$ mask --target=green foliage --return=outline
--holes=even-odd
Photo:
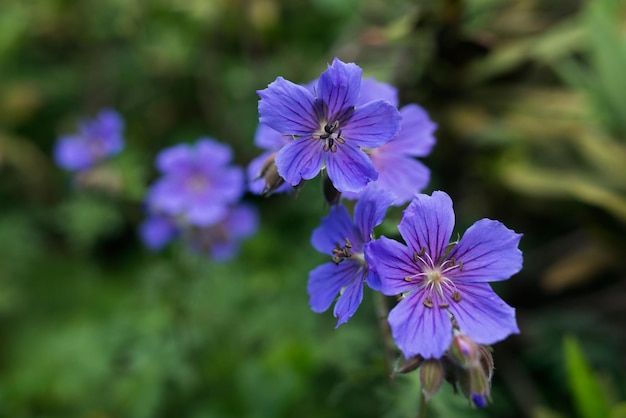
[[[583,418],[589,418],[601,416],[609,416],[610,405],[605,393],[600,383],[585,360],[575,339],[569,337],[564,340],[564,358],[566,363],[570,388],[579,416]]]

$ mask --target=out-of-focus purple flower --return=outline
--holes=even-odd
[[[271,172],[275,157],[279,150],[293,139],[292,137],[283,135],[267,126],[263,124],[259,125],[255,134],[254,142],[260,148],[266,150],[258,157],[252,160],[247,168],[248,183],[248,187],[251,192],[256,194],[275,193],[287,192],[291,190],[291,185],[285,182],[273,189],[274,181],[281,181],[273,177]]]
[[[402,117],[400,132],[391,141],[377,148],[365,148],[364,150],[370,157],[376,170],[379,175],[377,180],[370,183],[367,188],[381,188],[392,193],[397,197],[393,205],[402,205],[408,202],[428,185],[430,178],[430,170],[422,163],[414,158],[429,155],[435,143],[435,138],[433,134],[437,127],[435,123],[430,120],[426,111],[416,104],[407,104],[399,110]],[[397,90],[390,85],[370,78],[363,80],[361,91],[361,100],[383,99],[388,101],[395,106],[398,106],[398,99]],[[359,193],[343,193],[343,197],[350,199],[358,199]]]
[[[521,236],[497,221],[486,219],[479,220],[470,227],[458,243],[449,243],[454,225],[454,214],[450,197],[444,192],[437,191],[430,195],[418,195],[405,211],[399,227],[400,232],[407,245],[384,237],[370,243],[367,260],[371,268],[380,276],[382,293],[389,295],[403,295],[402,299],[390,313],[388,319],[395,341],[407,359],[418,354],[425,358],[440,358],[449,347],[453,337],[453,327],[457,327],[478,344],[493,344],[519,331],[515,319],[515,311],[496,295],[487,282],[507,279],[522,268],[522,255],[518,247]]]
[[[304,87],[279,77],[265,89],[258,91],[260,97],[259,106],[260,122],[284,135],[291,135],[295,139],[282,147],[276,156],[275,163],[279,174],[288,183],[295,186],[316,176],[324,166],[335,188],[340,191],[361,191],[369,182],[377,179],[378,175],[371,161],[361,148],[373,148],[384,145],[399,132],[401,115],[389,102],[380,100],[357,106],[361,88],[362,69],[352,63],[346,64],[336,58],[320,77],[314,89],[316,96]]]
[[[191,247],[197,251],[210,257],[218,261],[225,261],[233,258],[237,253],[242,240],[249,237],[255,233],[258,227],[258,216],[256,211],[253,207],[242,204],[231,208],[224,219],[216,224],[206,227],[192,227],[189,231],[189,242]]]
[[[80,123],[78,133],[59,137],[54,150],[54,157],[57,164],[65,170],[74,171],[85,170],[107,158],[121,152],[124,146],[123,131],[124,124],[122,119],[116,111],[109,109],[105,109],[100,111],[96,118],[92,120],[86,120]]]
[[[181,237],[185,244],[194,251],[205,255],[217,261],[225,261],[234,257],[238,252],[241,241],[249,237],[255,233],[258,227],[258,216],[256,210],[249,205],[241,204],[229,208],[224,218],[212,225],[199,227],[189,224],[182,219],[151,214],[139,227],[139,235],[145,246],[152,251],[158,251],[162,249],[175,237]]]
[[[353,221],[345,206],[341,204],[331,207],[329,215],[323,219],[321,225],[313,232],[311,242],[315,249],[332,257],[332,262],[326,263],[312,270],[309,275],[308,288],[311,308],[315,312],[325,312],[339,294],[334,309],[334,316],[338,318],[337,327],[347,321],[354,313],[362,301],[363,293],[363,283],[365,282],[372,288],[378,290],[380,286],[380,280],[367,266],[366,255],[372,236],[373,229],[382,222],[387,209],[393,201],[393,196],[377,190],[365,192],[355,206]]]
[[[169,243],[178,233],[178,228],[174,221],[164,216],[162,216],[151,214],[148,218],[141,223],[139,227],[139,234],[142,241],[146,247],[152,251],[159,251]]]
[[[164,149],[157,157],[156,165],[163,175],[152,187],[147,196],[147,204],[150,211],[171,217],[183,217],[187,223],[198,226],[208,226],[221,220],[226,216],[229,205],[237,202],[244,192],[244,174],[242,168],[230,165],[232,158],[231,148],[210,138],[205,138],[198,141],[195,146],[183,144]]]

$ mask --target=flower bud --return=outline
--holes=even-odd
[[[330,178],[329,178],[326,170],[323,170],[322,174],[323,192],[324,197],[327,203],[331,205],[335,205],[339,203],[341,197],[341,193],[335,188]]]
[[[472,367],[465,369],[459,369],[459,382],[461,389],[465,396],[475,404],[479,408],[484,408],[486,405],[489,398],[490,390],[490,383],[481,365],[476,366],[478,367]]]
[[[274,191],[280,187],[285,181],[279,174],[276,167],[275,162],[276,153],[273,153],[265,160],[262,166],[259,174],[259,178],[263,177],[265,182],[264,187],[261,193],[262,196],[268,196]]]
[[[416,355],[416,356],[409,358],[406,362],[399,366],[394,369],[394,374],[403,374],[408,373],[417,369],[422,364],[424,360],[421,355]]]
[[[429,401],[439,390],[444,380],[444,368],[440,360],[431,358],[423,362],[420,368],[420,381],[423,393],[424,393],[426,401]]]
[[[452,343],[448,351],[453,360],[462,368],[466,368],[475,367],[480,365],[481,353],[479,346],[467,335],[460,333],[455,333]]]
[[[480,357],[480,362],[484,372],[490,382],[493,375],[494,367],[494,363],[493,356],[490,349],[486,346],[482,345],[479,345]]]

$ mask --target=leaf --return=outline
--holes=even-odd
[[[582,418],[587,418],[608,417],[610,409],[609,401],[604,393],[598,380],[590,366],[585,359],[576,339],[570,336],[565,338],[563,344],[564,354],[568,379],[568,382],[578,415]]]
[[[626,224],[626,196],[621,195],[590,179],[585,173],[543,168],[524,163],[505,164],[500,170],[502,181],[517,191],[534,196],[557,198],[569,197],[603,209]]]

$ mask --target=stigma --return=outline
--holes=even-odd
[[[338,127],[340,122],[336,121],[333,124],[326,123],[323,129],[323,132],[318,135],[320,140],[324,141],[323,149],[325,152],[329,151],[333,152],[337,152],[337,144],[344,144],[345,140],[341,136],[342,131]]]

